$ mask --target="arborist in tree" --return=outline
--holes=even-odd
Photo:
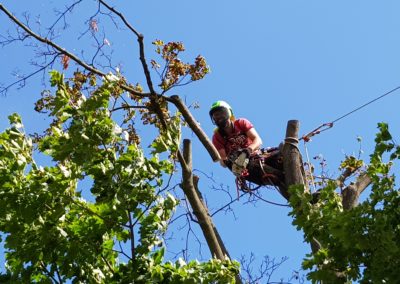
[[[229,104],[224,101],[218,101],[213,103],[210,109],[209,114],[212,121],[217,127],[214,131],[212,141],[219,153],[221,158],[220,162],[223,167],[228,167],[237,178],[238,186],[242,188],[245,186],[244,180],[250,181],[259,185],[276,185],[282,177],[282,164],[280,152],[278,148],[261,149],[262,140],[251,122],[244,118],[235,119],[232,109]]]

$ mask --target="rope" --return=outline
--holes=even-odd
[[[317,191],[316,188],[314,179],[313,174],[311,168],[311,164],[309,156],[308,149],[306,145],[306,141],[304,141],[304,145],[307,161],[309,174],[311,178],[311,182],[315,193]]]
[[[321,125],[312,131],[302,136],[299,140],[304,140],[304,142],[309,142],[311,137],[329,129],[333,127],[334,123],[335,123],[352,114],[365,107],[394,92],[400,89],[400,85],[399,87],[394,88],[374,99],[362,105],[343,115],[337,118],[332,121]]]
[[[290,207],[290,205],[277,203],[275,202],[270,201],[263,198],[259,195],[255,193],[257,189],[258,189],[262,186],[260,185],[254,188],[251,188],[247,186],[246,185],[247,189],[245,192],[245,194],[250,193],[248,194],[253,195],[259,199],[269,204],[270,204],[283,207]],[[279,192],[280,192],[279,188],[276,186],[272,186]],[[239,199],[239,195],[237,199],[238,201]]]
[[[310,132],[302,136],[299,140],[305,140],[303,141],[308,142],[310,141],[312,136],[319,134],[322,132],[327,130],[333,127],[333,123],[332,122],[330,123],[325,123],[316,128]]]
[[[298,149],[298,145],[299,139],[298,139],[295,137],[286,137],[284,141],[285,141],[285,144],[287,144],[291,145],[296,148]],[[302,139],[301,137],[300,140]]]
[[[344,118],[361,109],[386,96],[400,89],[400,86],[399,86],[395,88],[374,99],[353,110],[332,121],[332,123],[334,123]]]
[[[267,203],[278,206],[285,207],[290,207],[290,205],[277,203],[267,200],[263,198],[255,193],[253,193],[255,197],[256,196],[259,199]]]
[[[248,193],[248,194],[253,195],[259,199],[267,203],[278,206],[285,207],[290,207],[290,205],[277,203],[275,202],[270,201],[263,198],[259,195],[255,193],[259,188],[263,186],[264,185],[259,185],[253,188],[247,184],[247,182],[244,178],[245,174],[235,178],[235,180],[237,193],[237,199],[235,200],[239,200],[240,196],[242,196]],[[280,192],[279,188],[276,185],[275,187],[269,177],[267,177],[269,181],[278,192]],[[265,172],[262,166],[261,160],[259,160],[260,165],[261,169],[265,175]],[[241,189],[245,193],[242,195],[238,194]]]

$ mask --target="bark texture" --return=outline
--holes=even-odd
[[[198,188],[198,177],[193,175],[192,168],[192,158],[191,141],[188,139],[183,139],[183,156],[178,154],[178,157],[182,166],[182,188],[187,199],[199,224],[207,243],[213,257],[223,260],[227,257],[229,258],[229,254],[211,218],[206,205],[202,198],[201,194]],[[236,283],[242,283],[239,274],[236,277]]]
[[[286,133],[285,142],[282,152],[283,156],[283,164],[285,179],[285,186],[281,190],[282,195],[289,201],[290,195],[288,188],[292,185],[304,185],[304,190],[310,192],[306,184],[305,176],[304,171],[303,164],[300,152],[298,148],[298,143],[299,121],[295,120],[288,121]],[[313,252],[318,251],[321,247],[321,245],[316,238],[311,241],[311,248]]]

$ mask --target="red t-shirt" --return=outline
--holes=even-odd
[[[253,142],[246,134],[253,126],[251,122],[244,118],[240,118],[234,121],[234,130],[231,134],[224,138],[217,129],[212,138],[212,142],[217,150],[224,149],[226,153],[227,157],[234,151],[244,148],[246,148]]]

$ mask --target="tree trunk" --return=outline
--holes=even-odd
[[[298,141],[299,121],[295,120],[289,120],[287,126],[285,141],[282,152],[283,158],[283,164],[285,179],[285,186],[281,188],[281,192],[284,197],[289,201],[290,194],[288,190],[289,186],[293,185],[300,184],[304,186],[306,191],[309,191],[308,187],[305,181],[305,177],[304,172],[302,159],[298,147]]]
[[[299,120],[291,120],[288,121],[286,133],[285,142],[282,152],[283,158],[283,164],[285,179],[285,186],[281,190],[282,195],[289,201],[290,195],[288,190],[291,185],[303,185],[306,192],[309,192],[309,189],[306,183],[304,171],[303,164],[300,152],[298,148],[298,144]],[[311,242],[311,248],[313,252],[317,251],[321,248],[321,244],[315,238]]]
[[[193,176],[192,169],[192,164],[191,141],[188,139],[184,139],[183,144],[183,157],[179,157],[183,172],[182,174],[183,178],[182,184],[182,188],[188,201],[199,224],[207,243],[213,257],[224,261],[229,255],[219,234],[214,224],[213,223],[206,206],[197,187],[199,178],[197,176]],[[236,277],[236,283],[242,283],[242,282],[238,274]]]

